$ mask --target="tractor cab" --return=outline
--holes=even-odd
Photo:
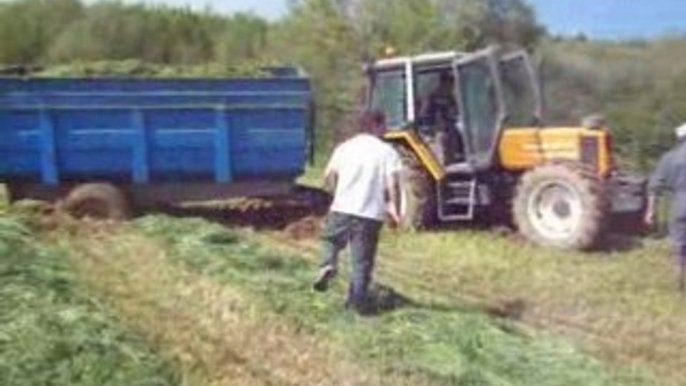
[[[525,51],[505,52],[494,46],[474,53],[448,52],[384,59],[367,68],[370,84],[367,107],[383,112],[387,125],[386,140],[393,144],[403,158],[404,170],[401,180],[401,215],[403,227],[420,229],[439,222],[467,222],[482,218],[497,221],[510,219],[527,238],[539,244],[564,248],[588,248],[602,235],[607,210],[639,217],[645,202],[642,181],[626,182],[614,168],[610,134],[604,124],[583,124],[577,127],[543,127],[541,118],[542,102],[541,92],[534,69]]]
[[[585,123],[577,127],[542,127],[542,93],[534,70],[526,51],[505,52],[495,47],[473,53],[447,52],[380,60],[367,68],[370,84],[367,107],[384,113],[387,126],[385,137],[401,154],[404,165],[401,181],[401,226],[420,230],[438,222],[467,222],[479,219],[513,222],[524,236],[541,245],[571,249],[590,248],[599,238],[611,212],[613,217],[640,218],[645,205],[644,178],[623,178],[614,166],[610,134],[603,123]]]
[[[524,51],[503,55],[495,47],[474,53],[448,52],[380,60],[368,69],[371,93],[368,99],[371,108],[384,112],[390,139],[409,135],[411,139],[425,145],[437,164],[433,169],[452,170],[486,170],[493,167],[496,160],[499,141],[504,126],[529,127],[540,123],[541,107],[540,94],[528,56]]]

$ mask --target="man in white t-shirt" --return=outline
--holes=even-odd
[[[325,179],[334,192],[333,201],[322,238],[322,261],[320,274],[313,287],[316,291],[325,291],[328,287],[328,283],[337,275],[338,253],[349,244],[352,257],[352,276],[347,305],[363,313],[368,307],[367,289],[371,280],[380,229],[387,214],[394,223],[399,223],[399,174],[402,168],[400,157],[392,147],[380,139],[384,130],[384,121],[382,113],[371,111],[364,113],[358,123],[359,131],[335,149],[325,171]]]

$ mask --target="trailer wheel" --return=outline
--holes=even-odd
[[[131,215],[131,211],[129,202],[122,190],[113,185],[105,183],[89,183],[80,185],[71,190],[66,199],[63,208],[71,215],[76,218],[89,218],[101,220],[113,220],[122,221],[128,219]]]
[[[404,230],[423,230],[435,225],[437,218],[435,185],[433,179],[411,151],[403,147],[397,147],[396,149],[400,155],[403,163],[403,169],[400,180],[400,213],[401,221],[400,228]]]
[[[606,199],[602,183],[596,175],[582,165],[573,163],[560,163],[540,166],[524,174],[520,181],[513,203],[514,220],[521,233],[530,240],[540,245],[571,250],[586,249],[593,247],[600,236],[605,224],[606,216]]]

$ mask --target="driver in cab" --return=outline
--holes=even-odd
[[[455,97],[455,80],[453,74],[448,71],[442,71],[440,75],[438,83],[425,100],[421,103],[418,116],[422,125],[430,126],[436,132],[436,141],[440,148],[437,155],[442,158],[443,164],[449,164],[457,161],[460,153],[460,140],[456,125],[458,116],[457,101]]]

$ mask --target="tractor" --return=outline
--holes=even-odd
[[[601,117],[586,118],[580,127],[547,127],[543,120],[543,94],[537,69],[526,51],[509,51],[493,46],[477,52],[441,52],[408,57],[383,58],[365,67],[369,83],[366,107],[384,113],[386,129],[385,139],[397,149],[403,159],[404,171],[401,180],[401,227],[413,229],[422,229],[445,223],[496,221],[514,225],[523,236],[537,244],[552,248],[583,250],[596,246],[608,228],[619,222],[639,223],[646,206],[645,178],[619,171],[614,160],[611,132]]]

